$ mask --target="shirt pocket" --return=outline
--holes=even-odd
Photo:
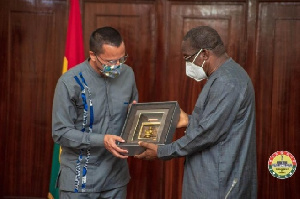
[[[119,118],[119,117],[123,117],[127,114],[130,101],[128,100],[130,100],[130,96],[122,96],[118,99],[114,99],[113,102],[113,116]]]

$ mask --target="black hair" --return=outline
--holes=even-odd
[[[216,30],[208,26],[200,26],[193,28],[187,32],[183,39],[185,41],[189,40],[190,42],[191,47],[195,49],[196,50],[205,49],[212,50],[215,55],[219,56],[225,53],[226,51],[224,44],[221,38]]]
[[[103,27],[97,29],[91,34],[90,39],[90,50],[95,53],[98,54],[104,53],[103,52],[103,45],[106,44],[113,46],[119,47],[123,41],[123,40],[119,32],[115,29],[111,27]]]

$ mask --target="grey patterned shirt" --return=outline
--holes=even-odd
[[[61,190],[70,191],[74,191],[77,160],[82,149],[82,160],[80,161],[79,192],[81,192],[83,166],[87,165],[86,183],[85,192],[99,192],[126,185],[129,181],[130,177],[128,169],[127,160],[116,158],[110,152],[105,149],[103,141],[105,134],[109,134],[120,135],[127,113],[128,104],[132,103],[132,101],[138,99],[138,95],[133,70],[128,66],[123,63],[120,76],[113,78],[105,78],[101,76],[92,69],[87,59],[86,61],[69,70],[63,75],[59,79],[56,87],[53,104],[52,125],[52,134],[54,141],[60,145],[62,149],[62,153],[60,157],[61,165],[57,184]],[[83,85],[83,83],[80,72],[88,87],[85,91],[87,106],[87,119],[85,127],[86,132],[82,133],[84,118],[84,101],[82,97],[80,84],[74,79],[76,75]],[[91,133],[88,133],[91,120],[90,99],[92,102],[94,119]],[[86,165],[87,149],[90,149],[90,154],[88,162]],[[88,88],[91,92],[89,97]]]

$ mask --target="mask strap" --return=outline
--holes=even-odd
[[[206,61],[207,60],[204,60],[201,66],[203,69],[203,66]]]
[[[200,49],[198,53],[196,55],[192,62],[193,64],[194,62],[198,56],[202,51],[204,49]]]

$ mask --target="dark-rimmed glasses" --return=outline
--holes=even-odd
[[[190,59],[196,55],[197,55],[192,62],[194,62],[196,57],[199,55],[197,54],[199,54],[204,50],[212,50],[212,48],[205,48],[201,49],[195,53],[191,55],[187,56],[184,56],[185,61],[190,61]]]
[[[192,62],[193,63],[197,57],[202,51],[204,49],[201,49],[192,55],[188,56],[184,56],[185,61],[187,61],[191,62],[190,59],[195,56],[195,57]]]
[[[198,53],[200,51],[197,51],[197,52],[193,54],[188,56],[184,56],[185,61],[188,61]]]

